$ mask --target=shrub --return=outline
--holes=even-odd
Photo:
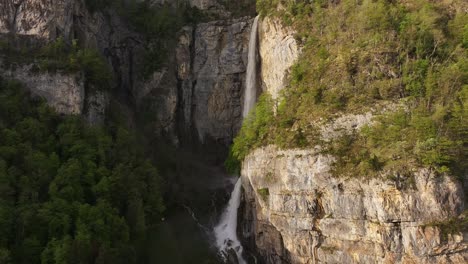
[[[264,202],[267,202],[270,194],[268,188],[259,188],[261,189],[257,189],[257,192],[260,196]]]
[[[467,113],[468,63],[466,57],[467,15],[463,13],[459,2],[452,2],[449,9],[446,3],[422,0],[398,1],[290,1],[258,0],[257,8],[261,15],[275,16],[296,29],[296,37],[303,45],[302,52],[296,64],[292,67],[288,85],[284,91],[276,112],[267,129],[248,124],[234,141],[233,156],[241,160],[253,148],[272,143],[284,148],[307,147],[323,143],[317,130],[320,125],[340,115],[373,111],[376,105],[388,105],[390,100],[401,100],[404,110],[386,113],[376,119],[374,124],[353,135],[347,135],[324,147],[337,157],[335,172],[375,177],[381,171],[402,171],[417,167],[431,167],[440,172],[449,172],[460,177],[466,174],[467,168],[463,159],[467,157],[466,142],[468,127],[464,125]]]
[[[244,120],[242,127],[231,148],[230,154],[226,163],[227,168],[232,172],[238,172],[238,166],[240,166],[240,161],[242,161],[252,148],[260,145],[269,140],[267,136],[268,134],[274,119],[273,110],[273,102],[271,98],[268,94],[263,94],[259,99],[257,104],[255,107]]]
[[[435,227],[439,228],[442,241],[447,241],[449,233],[450,234],[456,234],[462,232],[467,232],[468,230],[468,211],[464,211],[458,218],[451,218],[444,221],[439,221],[430,223],[425,225],[424,227]]]

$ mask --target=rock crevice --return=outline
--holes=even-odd
[[[448,234],[448,240],[444,241],[441,228],[427,224],[436,221],[442,222],[460,215],[464,209],[464,193],[460,183],[448,175],[440,175],[429,169],[420,169],[414,172],[414,188],[398,189],[393,180],[382,178],[365,179],[358,176],[354,178],[341,178],[330,173],[334,158],[313,150],[279,150],[274,145],[254,150],[244,161],[242,171],[246,202],[244,213],[254,219],[240,226],[249,226],[245,230],[244,235],[268,263],[465,263],[468,258],[468,244],[464,232]],[[269,254],[285,251],[288,259],[270,259]],[[284,247],[264,243],[263,241],[279,240],[278,235],[284,243]],[[258,190],[268,189],[267,197]]]

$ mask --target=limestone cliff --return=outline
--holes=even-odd
[[[60,38],[69,44],[74,40],[78,41],[80,47],[97,50],[104,56],[114,73],[114,78],[112,86],[113,90],[123,94],[130,94],[134,89],[134,83],[137,78],[138,58],[142,56],[143,46],[143,37],[132,31],[127,24],[116,13],[111,10],[106,14],[98,12],[94,13],[89,12],[85,5],[84,1],[68,0],[37,1],[29,0],[2,0],[0,4],[2,8],[0,12],[0,37],[9,41],[10,45],[14,45],[28,49],[33,49]],[[10,69],[11,65],[3,65],[9,78],[15,78],[25,83],[28,88],[35,94],[42,96],[54,107],[60,112],[68,114],[80,114],[84,110],[92,109],[94,107],[83,102],[95,102],[94,93],[85,78],[80,78],[81,86],[79,93],[75,91],[76,86],[69,80],[76,79],[74,73],[70,74],[65,72],[58,73],[23,71],[19,69]],[[103,119],[105,106],[100,111],[89,114],[93,122]],[[57,106],[55,97],[60,100],[68,102],[68,106],[72,111]],[[31,78],[40,80],[55,79],[47,84],[43,80],[39,86]],[[34,63],[22,66],[20,61],[18,67],[27,67],[31,68]],[[108,104],[101,99],[102,104]],[[101,98],[108,97],[104,94]],[[78,95],[79,99],[73,99]],[[48,90],[47,94],[43,90]]]
[[[57,112],[65,114],[82,114],[85,101],[84,77],[79,73],[72,74],[60,72],[46,72],[44,73],[34,72],[33,65],[27,65],[19,67],[8,69],[2,72],[2,76],[12,79],[21,80],[26,87],[31,90],[33,94],[45,98],[50,105],[55,108]]]
[[[240,128],[241,120],[241,99],[244,88],[248,40],[251,24],[251,18],[246,17],[241,19],[216,21],[199,24],[194,27],[185,27],[180,37],[177,52],[177,58],[179,87],[179,92],[181,96],[180,109],[180,116],[183,127],[186,132],[194,131],[202,143],[208,137],[227,146]]]
[[[411,179],[382,179],[338,178],[329,171],[334,157],[322,154],[317,150],[289,150],[283,151],[271,146],[254,151],[246,159],[242,168],[243,183],[247,205],[247,221],[244,235],[253,238],[259,253],[270,263],[466,263],[468,256],[467,234],[456,232],[452,234],[442,234],[440,228],[428,225],[435,221],[443,221],[459,215],[464,208],[463,190],[461,184],[447,175],[439,176],[432,171],[425,169],[415,171]]]
[[[410,174],[403,176],[386,172],[376,177],[367,178],[360,175],[349,177],[340,177],[335,174],[332,167],[337,158],[326,152],[319,146],[302,149],[283,149],[271,145],[255,149],[244,159],[241,171],[244,193],[240,234],[243,238],[247,247],[266,263],[468,263],[468,234],[461,229],[454,228],[448,231],[443,223],[466,222],[465,194],[462,183],[454,177],[426,168],[413,168]],[[260,49],[263,90],[278,99],[280,90],[286,87],[289,70],[299,55],[300,47],[294,40],[292,31],[271,18],[264,18],[260,28]],[[361,114],[340,114],[331,120],[323,121],[318,130],[322,142],[329,142],[340,136],[357,131],[366,125],[371,124],[376,113],[370,112]],[[401,106],[390,104],[381,107],[379,111],[392,111]]]
[[[279,92],[286,86],[288,73],[290,68],[296,61],[300,52],[300,48],[293,36],[295,32],[290,28],[285,27],[277,18],[273,18],[266,17],[262,21],[259,27],[259,37],[260,41],[259,46],[262,67],[261,68],[261,79],[263,83],[262,88],[270,94],[271,94],[273,99],[279,98]]]
[[[152,133],[169,139],[173,144],[178,144],[180,137],[196,138],[204,143],[207,138],[222,145],[228,145],[240,127],[240,113],[245,75],[247,45],[251,22],[250,16],[232,20],[231,14],[221,1],[206,1],[192,0],[187,2],[218,21],[189,25],[179,32],[172,32],[179,40],[177,45],[171,45],[166,51],[166,60],[160,68],[147,76],[142,76],[145,51],[152,43],[113,8],[91,12],[86,6],[84,0],[56,0],[44,1],[22,0],[0,0],[0,37],[9,41],[15,45],[19,43],[26,47],[39,47],[60,37],[69,45],[76,39],[80,47],[99,51],[113,71],[113,77],[110,94],[125,101],[141,115],[151,114]],[[95,92],[85,78],[78,79],[75,74],[23,71],[22,68],[33,68],[33,62],[26,65],[3,65],[2,75],[9,78],[15,78],[26,83],[33,93],[43,97],[61,113],[86,114],[93,123],[103,120],[107,102],[111,96],[106,92]],[[174,1],[151,1],[152,6],[157,9],[168,4],[177,9]],[[42,80],[38,87],[31,78]]]

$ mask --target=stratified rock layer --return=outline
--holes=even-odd
[[[352,178],[340,178],[333,175],[330,170],[334,160],[332,156],[322,154],[317,150],[279,150],[272,146],[254,150],[244,161],[242,171],[246,203],[244,229],[244,237],[254,241],[259,254],[269,263],[466,263],[468,256],[467,233],[442,234],[439,228],[426,224],[457,217],[464,209],[464,196],[461,184],[446,174],[441,176],[428,169],[416,170],[411,178],[362,178],[357,175]]]

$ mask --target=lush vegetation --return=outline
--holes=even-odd
[[[260,188],[262,189],[257,189],[257,192],[261,197],[264,202],[267,202],[269,197],[269,189],[267,188]]]
[[[0,80],[0,263],[136,263],[135,242],[143,237],[147,227],[157,222],[164,209],[161,194],[158,172],[137,147],[135,136],[116,121],[112,121],[105,127],[91,127],[77,116],[59,116],[40,99],[30,97],[17,82]]]
[[[257,0],[257,9],[261,15],[277,16],[286,25],[293,26],[297,30],[296,39],[304,46],[301,57],[292,70],[289,87],[284,92],[282,101],[270,103],[278,106],[275,114],[265,114],[265,110],[257,111],[245,123],[232,148],[230,165],[243,159],[252,148],[271,143],[287,148],[312,146],[321,142],[317,134],[317,127],[343,113],[360,113],[383,108],[392,102],[400,106],[378,118],[375,124],[351,135],[347,135],[329,144],[322,144],[325,150],[337,156],[336,170],[339,174],[358,175],[377,175],[381,171],[396,171],[403,174],[412,168],[420,166],[432,167],[441,172],[464,175],[467,169],[468,101],[468,16],[463,8],[464,1],[452,1],[448,4],[424,0],[396,1],[372,0],[315,1]],[[274,122],[262,122],[266,116]],[[264,108],[264,102],[260,101],[258,108]]]
[[[427,224],[423,227],[436,227],[440,230],[440,234],[441,238],[443,241],[447,241],[450,234],[453,234],[464,233],[468,232],[468,212],[466,209],[459,217],[453,218],[443,221],[438,221]]]
[[[89,10],[93,12],[98,11],[104,11],[110,8],[114,10],[123,18],[128,20],[129,24],[133,26],[136,31],[139,32],[147,38],[147,42],[144,59],[142,73],[143,77],[147,78],[155,71],[161,68],[168,60],[167,56],[175,44],[177,33],[183,26],[206,21],[214,20],[213,14],[205,13],[195,7],[191,7],[188,1],[179,1],[176,3],[169,3],[158,5],[154,5],[147,1],[102,0],[87,0],[86,4]]]
[[[0,41],[0,53],[5,59],[5,63],[10,65],[26,63],[34,63],[35,70],[40,71],[53,71],[76,72],[83,72],[88,83],[96,89],[109,89],[112,78],[112,73],[106,61],[96,50],[79,48],[77,41],[73,41],[71,44],[67,44],[62,38],[59,38],[39,48],[24,46],[16,46],[15,41]]]
[[[253,0],[239,0],[235,1],[229,0],[218,0],[218,2],[222,4],[232,15],[234,17],[240,17],[245,16],[254,15],[256,11],[256,2]]]

